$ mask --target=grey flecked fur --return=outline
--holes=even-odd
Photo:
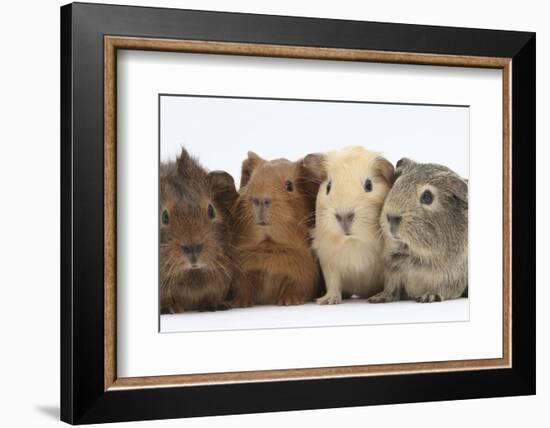
[[[435,164],[421,164],[405,158],[397,163],[394,184],[386,199],[381,213],[380,222],[383,231],[385,274],[385,290],[369,299],[370,303],[379,303],[405,299],[412,299],[424,303],[454,299],[467,294],[468,280],[468,183],[447,167]],[[421,194],[428,189],[433,195],[433,202],[429,204],[421,204]],[[401,216],[400,224],[391,231],[388,216]]]

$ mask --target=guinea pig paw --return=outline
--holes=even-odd
[[[370,297],[367,301],[370,303],[385,303],[392,302],[398,300],[393,294],[383,291]]]
[[[278,305],[283,306],[285,306],[300,305],[305,303],[304,299],[294,296],[285,296],[279,300]]]
[[[231,309],[231,305],[230,302],[226,301],[223,301],[217,305],[217,310],[218,310],[222,311]]]
[[[441,302],[443,300],[441,296],[438,294],[430,293],[426,293],[416,298],[416,302],[423,303]]]
[[[199,305],[198,309],[197,307],[198,312],[216,312],[214,311],[218,310],[218,305],[213,303],[204,303],[206,304]]]
[[[329,304],[327,305],[340,304],[342,300],[342,297],[340,293],[336,294],[331,294],[327,293],[322,297],[318,298],[316,301],[317,304],[324,305]]]
[[[253,300],[250,298],[236,298],[228,302],[228,304],[230,308],[245,308],[254,306]]]

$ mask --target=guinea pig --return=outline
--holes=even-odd
[[[233,179],[228,173],[219,171],[207,172],[183,149],[176,162],[162,164],[160,170],[160,299],[161,313],[176,313],[193,310],[213,310],[225,308],[225,304],[236,265],[232,242],[232,222],[230,210],[238,196]]]
[[[317,154],[309,155],[304,159],[309,168],[317,172],[318,179],[322,180],[316,200],[315,223],[312,246],[319,259],[326,284],[326,294],[316,300],[320,304],[339,304],[343,297],[355,295],[367,298],[381,291],[384,285],[381,234],[379,219],[384,200],[391,186],[394,172],[393,165],[378,153],[370,151],[360,146],[350,146],[338,151],[332,151],[323,155]]]
[[[370,299],[371,303],[389,302],[402,299],[413,299],[419,302],[431,302],[452,299],[467,295],[468,278],[468,182],[445,166],[434,164],[421,164],[405,158],[398,161],[395,176],[396,180],[386,199],[380,219],[380,225],[384,233],[385,287],[383,291]]]
[[[266,160],[252,152],[248,152],[248,157],[243,163],[239,195],[234,212],[237,234],[236,246],[239,254],[241,279],[235,282],[232,306],[250,306],[256,304],[296,305],[311,301],[316,295],[319,278],[318,266],[315,257],[310,248],[309,226],[312,220],[315,190],[315,184],[308,175],[301,161],[294,162],[284,159]]]

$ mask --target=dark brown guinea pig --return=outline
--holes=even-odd
[[[215,171],[208,173],[183,149],[177,161],[161,165],[160,182],[160,288],[161,313],[175,313],[192,310],[214,310],[223,308],[230,286],[235,268],[234,253],[232,249],[232,230],[230,209],[238,196],[235,187],[233,178],[226,172]]]
[[[261,158],[253,152],[249,152],[248,157],[243,163],[240,189],[234,212],[236,231],[236,246],[241,269],[237,278],[234,282],[232,306],[249,306],[255,304],[268,304],[291,305],[302,304],[316,297],[319,279],[319,268],[310,246],[309,227],[312,221],[314,204],[317,189],[313,178],[308,176],[307,171],[301,161],[293,162],[283,159],[268,161]]]

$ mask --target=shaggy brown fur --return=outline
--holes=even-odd
[[[192,310],[213,310],[223,308],[236,266],[232,244],[230,208],[238,197],[232,176],[224,172],[207,172],[183,149],[180,157],[174,162],[161,165],[160,188],[160,287],[161,313],[175,313]]]
[[[310,178],[302,162],[291,162],[285,159],[268,161],[261,158],[253,152],[249,152],[248,158],[243,162],[240,192],[234,211],[237,235],[236,242],[241,270],[238,281],[234,281],[234,285],[232,306],[249,306],[255,304],[268,304],[291,305],[302,304],[316,297],[319,280],[319,268],[310,246],[309,227],[312,223],[314,202],[317,190],[314,179]]]

